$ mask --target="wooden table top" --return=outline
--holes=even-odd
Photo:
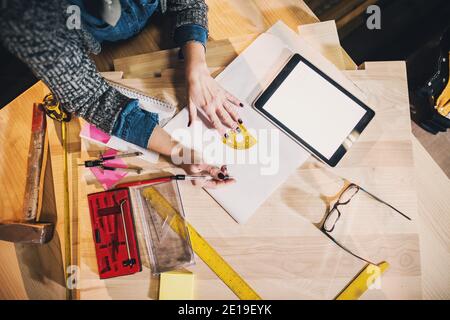
[[[368,292],[365,298],[421,298],[423,292],[425,297],[448,298],[449,284],[447,272],[449,264],[448,249],[450,229],[444,215],[450,207],[449,200],[438,196],[438,191],[450,190],[449,183],[424,150],[411,135],[405,68],[403,62],[367,64],[365,70],[347,72],[348,76],[368,95],[370,103],[379,115],[375,123],[355,146],[350,156],[335,170],[325,170],[312,160],[307,163],[270,197],[247,225],[239,226],[202,190],[183,185],[182,192],[189,220],[198,230],[253,287],[265,299],[332,298],[362,267],[361,263],[340,251],[321,234],[313,224],[324,213],[317,210],[311,190],[327,193],[329,174],[344,177],[360,184],[412,215],[416,223],[393,231],[391,244],[398,244],[388,248],[392,265],[383,282],[383,289]],[[84,170],[77,167],[77,163],[86,156],[78,137],[80,123],[74,120],[70,125],[70,139],[72,236],[76,254],[73,261],[79,265],[80,287],[77,293],[81,299],[104,298],[144,299],[157,297],[157,279],[151,276],[148,269],[134,276],[103,281],[98,279],[85,194],[100,190],[98,185],[86,183]],[[64,297],[59,262],[50,267],[44,262],[50,257],[61,263],[60,248],[62,226],[62,151],[55,124],[49,125],[52,171],[58,215],[58,232],[53,244],[32,254],[10,244],[0,243],[0,258],[9,262],[0,266],[0,278],[5,285],[0,288],[0,297],[15,298]],[[239,1],[227,1],[225,9],[223,1],[209,1],[212,39],[223,39],[262,31],[280,18],[294,28],[298,25],[317,21],[302,1],[284,0],[271,1],[253,0],[243,7]],[[196,276],[196,298],[236,298],[199,259],[192,270]],[[24,111],[14,114],[14,130],[29,128],[29,115],[24,106],[40,99],[47,89],[40,82],[0,113],[0,122],[10,123],[14,112],[20,108]],[[12,170],[24,173],[25,149],[21,148],[14,168],[0,171],[0,182],[10,185]],[[0,137],[8,149],[14,150],[16,143],[28,144],[29,136],[20,136],[12,143],[5,126],[1,126]],[[4,197],[16,210],[21,202],[20,174],[17,183]],[[135,46],[126,53],[108,57],[108,51],[104,57],[104,71],[117,58],[143,53]],[[248,28],[227,30],[224,26],[234,18],[247,20]],[[158,88],[172,96],[176,89],[172,84]],[[419,240],[417,227],[421,230],[422,268],[419,253]],[[352,66],[343,52],[344,60],[340,60],[347,70]],[[33,268],[44,270],[40,278],[33,277]],[[139,89],[152,93],[151,88],[144,85]],[[169,75],[177,74],[175,69],[167,71]],[[143,38],[155,32],[152,28]],[[418,203],[416,195],[416,184],[419,191]],[[248,10],[258,14],[243,14]],[[230,13],[226,20],[222,12]],[[5,271],[13,276],[4,277]],[[148,85],[157,80],[147,80]],[[332,178],[333,184],[340,179]]]

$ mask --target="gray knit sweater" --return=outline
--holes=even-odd
[[[98,72],[93,62],[89,57],[90,53],[99,54],[101,45],[87,32],[83,30],[70,30],[66,27],[68,2],[61,0],[12,0],[8,2],[7,8],[0,11],[0,38],[3,45],[27,64],[38,78],[44,81],[60,102],[65,110],[83,118],[105,132],[111,133],[122,109],[128,104],[130,100],[108,85]],[[160,0],[161,10],[175,16],[175,27],[191,24],[197,24],[207,28],[207,7],[204,0]]]

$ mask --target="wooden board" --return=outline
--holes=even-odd
[[[295,29],[300,24],[306,24],[318,22],[317,18],[304,2],[300,0],[230,0],[226,1],[220,0],[206,0],[209,7],[209,22],[210,40],[220,40],[255,33],[260,33],[281,19],[292,28]],[[104,44],[100,55],[93,57],[100,71],[113,71],[113,60],[120,58],[149,53],[157,50],[173,48],[174,44],[170,36],[172,33],[169,21],[162,16],[156,16],[151,22],[148,27],[143,30],[140,35],[129,40],[116,43],[110,43]]]
[[[329,186],[325,179],[331,174],[345,177],[359,183],[400,208],[417,220],[417,205],[413,175],[414,167],[408,106],[405,65],[401,63],[385,63],[368,70],[348,73],[349,77],[371,97],[371,103],[378,113],[378,119],[337,170],[322,170],[313,159],[305,165],[271,196],[246,225],[238,226],[204,191],[182,184],[183,201],[189,220],[197,229],[246,279],[266,299],[295,298],[331,299],[364,264],[342,252],[312,225],[324,215],[323,208],[316,202],[308,200],[314,198],[307,190],[320,190]],[[421,277],[418,233],[413,223],[393,233],[388,245],[390,254],[388,260],[393,264],[383,281],[386,292],[370,291],[365,298],[421,298]],[[87,217],[80,220],[80,259],[81,267],[80,298],[87,299],[102,297],[119,298],[155,298],[147,293],[152,286],[149,270],[127,278],[104,281],[98,280],[94,250],[90,228],[90,222]],[[196,274],[196,299],[207,299],[234,298],[231,292],[223,286],[205,265],[197,259],[197,266],[189,269]],[[79,199],[79,212],[87,211],[87,201],[83,199],[87,193],[99,191],[99,185],[88,185],[81,180],[77,187]],[[397,113],[397,121],[386,121]],[[78,176],[82,176],[82,169],[79,169]]]
[[[312,47],[320,52],[325,58],[334,63],[337,68],[341,70],[354,70],[358,68],[341,46],[335,22],[332,21],[322,22],[298,26],[298,31],[302,38],[306,40]]]
[[[295,0],[249,0],[245,1],[239,0],[231,0],[227,1],[215,0],[206,0],[209,7],[209,21],[210,36],[212,40],[226,39],[245,34],[260,33],[266,30],[278,21],[282,20],[290,27],[295,30],[299,24],[307,24],[319,22],[315,15],[303,1]]]
[[[171,68],[177,69],[182,68],[184,62],[179,59],[179,49],[169,49],[171,50],[158,51],[114,60],[115,71],[123,71],[125,78],[150,77],[160,74],[163,70]],[[208,66],[213,68],[227,65],[237,57],[238,53],[247,47],[257,36],[256,34],[251,34],[232,38],[209,42],[207,48],[207,60]]]
[[[449,267],[448,247],[450,236],[448,217],[450,210],[450,198],[441,195],[450,189],[450,183],[423,148],[412,138],[417,163],[416,174],[419,194],[424,292],[424,298],[450,299],[450,284],[447,271]],[[84,276],[81,298],[156,298],[158,281],[145,272],[132,279],[124,279],[130,282],[125,285],[120,278],[103,282],[96,280],[95,265],[92,261],[89,251],[85,252],[78,244],[84,242],[91,233],[89,229],[81,223],[74,226],[75,252],[79,255],[87,255],[87,260],[78,261]],[[30,261],[25,266],[32,273],[26,274],[20,272],[25,269],[19,267],[24,265],[18,257],[18,249],[1,242],[0,257],[1,262],[0,283],[4,284],[0,289],[0,298],[43,298],[56,295],[52,286],[38,288],[36,284],[48,285],[50,279],[57,276],[44,276],[47,265],[39,262],[47,259]],[[87,193],[87,188],[95,189],[95,187],[84,185],[79,186],[77,181],[85,174],[76,167],[76,162],[85,157],[85,153],[81,156],[79,140],[75,138],[80,125],[75,121],[69,127],[71,138],[72,177],[74,182],[71,187],[75,200],[85,201],[78,195]],[[58,141],[55,128],[53,135],[52,168],[57,191],[55,195],[57,200],[59,221],[62,220],[62,194],[60,184],[63,176],[54,172],[62,173],[61,151],[58,147]],[[223,297],[235,298],[227,289],[205,266],[197,266],[202,274],[202,281],[197,281],[197,290],[204,292],[213,287]],[[219,227],[206,223],[197,227],[207,235],[217,234],[214,244],[220,241],[220,246],[233,263],[237,254],[241,253],[248,254],[247,250],[234,251],[235,245],[232,238],[227,238],[225,242],[217,239],[222,235]],[[302,241],[296,249],[299,256],[308,253],[316,262],[321,259],[320,251],[325,248],[319,245],[315,246],[315,239],[304,239],[310,247],[305,247]],[[284,193],[273,195],[283,199],[287,203],[298,202],[299,195],[294,191],[303,172],[299,171],[299,175]],[[269,273],[275,269],[267,268],[256,272],[249,262],[246,272],[257,277],[267,276],[265,283],[279,282],[281,277],[269,279]],[[207,199],[205,202],[195,204],[200,214],[204,212],[208,215],[216,212],[226,217],[225,213],[214,207],[214,203]],[[86,217],[87,212],[75,201],[72,206],[73,212],[78,212],[73,217],[73,224]],[[300,276],[293,282],[303,284],[307,282],[308,270],[307,265],[297,264]],[[290,247],[287,243],[282,244],[282,239],[262,249],[278,252],[277,247]],[[121,56],[133,55],[146,52],[143,47],[129,46],[129,52]],[[27,113],[14,114],[14,123],[26,123]],[[30,102],[41,98],[41,90],[26,93]],[[316,291],[306,292],[312,296],[323,294],[327,289],[325,285]],[[371,68],[379,67],[375,78],[382,76],[383,64],[374,64]],[[394,97],[388,95],[387,105],[397,107]],[[13,196],[20,198],[21,188],[9,191]],[[297,293],[286,290],[281,293],[291,298]],[[370,160],[366,168],[373,174],[378,170],[370,170]],[[190,196],[189,188],[183,190],[183,194]],[[17,141],[24,139],[28,140],[28,136],[21,135]],[[17,165],[14,172],[26,169]],[[278,270],[284,271],[285,265],[278,265]],[[234,235],[242,231],[233,227]],[[59,269],[59,280],[62,273],[62,263]],[[230,226],[230,221],[226,221],[225,230]],[[408,164],[408,161],[400,161],[399,165]],[[6,118],[11,122],[12,112]],[[277,206],[271,207],[269,202],[269,208],[272,212]],[[5,137],[2,143],[9,141],[9,137]],[[320,252],[316,257],[311,252]],[[303,6],[303,1],[295,1]],[[61,221],[57,226],[61,230]],[[412,295],[419,294],[411,290]],[[209,206],[213,207],[212,211],[208,210]],[[308,23],[306,20],[297,23]],[[61,254],[54,251],[55,256]],[[281,221],[282,224],[290,221]],[[127,46],[128,42],[121,45]],[[32,282],[37,279],[37,284]],[[195,196],[197,191],[193,190]],[[254,247],[256,253],[258,248]],[[287,274],[282,272],[282,276]]]

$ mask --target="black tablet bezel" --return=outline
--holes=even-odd
[[[304,63],[313,70],[364,109],[366,113],[352,131],[349,136],[356,134],[361,134],[374,117],[376,113],[365,104],[328,76],[305,58],[299,54],[294,54],[285,66],[262,94],[256,100],[253,105],[254,108],[289,136],[295,141],[315,155],[318,158],[332,167],[335,167],[348,151],[344,144],[348,137],[343,142],[330,159],[329,159],[324,156],[305,141],[280,122],[264,109],[264,106],[289,75],[300,62]]]

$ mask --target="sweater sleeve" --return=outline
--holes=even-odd
[[[167,12],[174,17],[174,28],[176,35],[178,30],[194,25],[198,26],[205,32],[207,38],[208,28],[208,7],[205,0],[167,0]]]
[[[68,4],[64,1],[58,0],[18,0],[9,2],[8,7],[1,12],[0,19],[0,38],[3,45],[31,68],[34,74],[46,84],[61,104],[65,110],[83,118],[105,132],[111,134],[121,111],[131,100],[108,85],[98,72],[88,53],[100,52],[100,46],[91,35],[82,30],[69,30],[66,24]]]

